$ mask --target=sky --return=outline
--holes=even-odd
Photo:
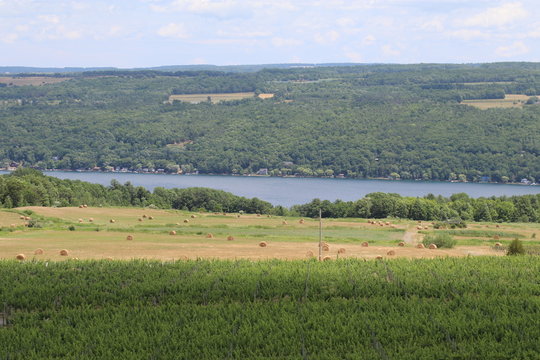
[[[540,5],[538,0],[507,1],[487,0],[190,0],[103,0],[82,1],[60,0],[0,0],[0,66],[79,67],[115,67],[124,68],[198,64],[232,65],[239,64],[310,63],[474,63],[504,61],[540,61]]]

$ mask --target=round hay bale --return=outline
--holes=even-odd
[[[265,241],[261,241],[259,244],[259,247],[267,247],[267,243]]]
[[[83,219],[78,219],[78,222],[81,223],[83,222]]]
[[[392,224],[391,227],[391,228],[395,228],[393,229],[397,228],[397,226]]]
[[[327,252],[330,251],[330,247],[327,245],[323,245],[322,248],[322,250]]]
[[[424,226],[425,231],[426,230],[430,228],[428,226]]]
[[[40,255],[44,254],[44,250],[40,248],[38,250],[37,248],[34,252],[34,255]]]
[[[390,225],[390,222],[388,221],[384,224],[389,225]]]
[[[430,244],[429,247],[429,249],[437,249],[437,245],[433,244]]]
[[[242,217],[238,214],[237,217],[238,218]]]
[[[183,223],[184,222],[185,223],[189,223],[189,220],[188,219],[184,219]]]
[[[391,250],[387,252],[387,255],[390,256],[394,256],[396,254],[394,250]]]
[[[234,237],[230,235],[227,237],[228,242],[229,241],[233,241],[234,239]]]
[[[492,237],[496,240],[499,240],[500,238],[500,236],[499,235],[495,235]]]
[[[93,222],[95,220],[93,218],[89,218],[88,220],[89,222]]]
[[[169,232],[169,235],[176,235],[176,231],[173,230]]]
[[[299,222],[300,224],[304,224],[305,222],[305,220],[304,219],[300,219]]]
[[[183,255],[184,256],[180,256],[178,259],[178,260],[185,261],[189,260],[189,258],[187,256]]]
[[[379,226],[381,226],[381,227],[385,225],[382,223],[380,223]]]
[[[83,205],[79,205],[79,208],[83,208]]]
[[[25,218],[26,217],[21,215],[19,218],[19,219],[24,220]]]
[[[496,228],[500,228],[500,225],[498,224],[496,224]]]
[[[287,221],[282,221],[282,225],[288,225]]]
[[[143,221],[143,218],[138,218],[138,221],[141,222]]]
[[[329,256],[325,256],[323,259],[323,261],[329,261],[333,259]]]
[[[261,214],[256,214],[257,217],[261,217]]]
[[[147,216],[148,215],[144,214],[143,213],[142,218],[147,218]]]
[[[398,245],[400,247],[404,247],[405,246],[405,242],[401,241],[403,242],[399,242]]]
[[[83,208],[87,208],[88,206],[89,205],[85,204],[84,203]]]
[[[16,259],[22,261],[26,259],[26,256],[23,254],[18,254],[17,256],[16,254]]]
[[[343,254],[347,251],[346,250],[345,248],[341,248],[339,249],[338,250],[338,254]]]
[[[307,251],[306,253],[306,257],[311,258],[315,255],[314,254],[312,251]]]
[[[149,216],[148,218],[149,220],[153,220],[155,218],[153,216]]]
[[[382,260],[383,258],[383,256],[379,255],[375,258],[378,260]]]
[[[10,224],[10,227],[15,228],[16,226],[16,224]]]
[[[502,245],[500,242],[496,242],[498,243],[495,243],[495,247],[499,248],[503,246]]]
[[[65,249],[61,250],[59,254],[62,256],[67,256],[69,255],[69,251]]]
[[[210,238],[210,239],[214,238],[214,235],[212,233],[208,233],[206,236],[206,238]]]
[[[423,243],[420,243],[416,245],[416,248],[420,249],[424,249],[425,247]]]
[[[132,241],[134,238],[132,235],[128,235],[126,238],[126,240]]]
[[[368,242],[364,242],[360,245],[363,247],[368,247],[369,245],[369,243]]]
[[[109,222],[111,223],[115,223],[115,220],[114,219],[110,219]]]
[[[106,257],[105,260],[111,261],[114,259],[111,257]]]
[[[196,218],[196,215],[193,215],[192,213],[191,218],[195,219],[193,218]]]

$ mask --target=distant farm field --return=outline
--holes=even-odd
[[[223,101],[242,100],[240,99],[252,98],[255,96],[255,92],[241,92],[237,93],[217,93],[213,94],[209,93],[203,94],[191,94],[169,95],[169,102],[178,101],[191,103],[195,104],[203,102],[211,101],[213,103],[218,103]],[[272,98],[275,94],[261,94],[257,97],[264,99]]]
[[[67,77],[52,77],[37,76],[33,77],[0,77],[0,83],[7,84],[11,86],[28,86],[26,85],[39,86],[49,84],[53,84],[61,82],[72,79]]]
[[[319,222],[315,219],[306,219],[248,214],[192,213],[184,211],[129,208],[62,208],[28,207],[16,209],[19,213],[0,211],[0,258],[12,259],[18,254],[24,254],[28,258],[59,260],[71,258],[88,259],[128,259],[139,258],[165,260],[208,258],[261,260],[266,259],[304,259],[318,255]],[[385,257],[428,258],[450,256],[489,255],[504,255],[503,248],[496,248],[496,242],[506,246],[515,236],[530,244],[536,244],[536,234],[540,234],[540,224],[470,224],[466,230],[434,230],[430,223],[422,223],[421,230],[416,222],[396,219],[373,224],[363,219],[323,219],[323,239],[328,245],[328,250],[322,253],[331,259],[344,258],[372,259],[380,256]],[[415,246],[421,242],[424,236],[434,232],[449,232],[459,241],[454,249],[420,249]],[[23,212],[30,215],[31,222],[20,219]],[[70,251],[67,257],[59,254],[62,249]],[[43,249],[43,254],[33,255],[37,249]],[[398,246],[401,241],[404,246]]]
[[[483,110],[491,108],[519,108],[523,106],[525,102],[529,99],[529,96],[520,94],[506,94],[505,99],[490,99],[468,100],[463,100],[461,104],[470,105],[476,107]]]

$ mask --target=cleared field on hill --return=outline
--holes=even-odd
[[[72,78],[64,77],[45,77],[41,76],[31,77],[7,77],[3,76],[5,77],[0,77],[0,83],[7,84],[13,86],[28,86],[26,85],[39,86],[49,84],[53,84],[69,80]]]
[[[24,227],[18,213],[0,212],[2,230],[0,234],[0,258],[12,258],[21,253],[32,259],[36,249],[43,249],[44,253],[34,257],[57,260],[70,258],[91,259],[111,258],[116,259],[146,258],[163,260],[209,258],[234,259],[304,259],[318,254],[318,221],[313,219],[286,218],[239,214],[188,213],[183,211],[128,208],[61,208],[29,207],[16,210],[32,211],[33,228]],[[495,243],[507,244],[515,237],[534,243],[533,233],[540,233],[540,224],[506,224],[498,226],[494,224],[470,224],[467,229],[455,230],[434,230],[429,223],[422,223],[422,230],[418,230],[416,221],[394,220],[389,225],[369,224],[365,219],[323,219],[323,236],[330,248],[322,254],[332,259],[343,258],[407,257],[412,258],[447,256],[488,255],[503,255],[504,251],[495,249]],[[426,235],[435,231],[451,232],[458,241],[458,247],[451,249],[418,249],[414,246]],[[61,249],[69,250],[69,257],[59,255]],[[400,241],[406,242],[404,247],[397,246]],[[394,255],[386,255],[390,251],[395,251]],[[361,246],[366,241],[370,246]],[[346,251],[338,254],[339,248]],[[265,241],[265,248],[259,245]],[[133,240],[125,240],[132,235]]]
[[[490,99],[468,100],[464,100],[460,103],[467,105],[470,105],[478,108],[483,110],[491,108],[518,108],[523,106],[525,102],[530,98],[526,95],[516,94],[506,94],[504,99]]]
[[[253,92],[242,92],[238,93],[217,93],[195,94],[189,94],[169,95],[169,102],[178,101],[186,102],[194,104],[210,101],[213,103],[218,103],[224,101],[239,100],[249,98],[253,98],[256,94]],[[262,99],[267,99],[272,98],[275,94],[259,94],[258,97]]]

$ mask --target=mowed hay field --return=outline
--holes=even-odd
[[[463,100],[461,103],[466,105],[470,105],[478,108],[483,110],[491,108],[519,108],[523,106],[525,102],[530,98],[526,95],[516,94],[506,94],[504,99],[489,99],[467,100]]]
[[[164,260],[207,258],[232,259],[304,259],[318,256],[319,222],[315,219],[303,219],[250,214],[192,213],[183,211],[127,208],[60,208],[28,207],[15,210],[21,212],[32,213],[32,228],[23,225],[29,222],[22,220],[17,212],[0,211],[0,258],[13,258],[18,254],[24,254],[28,258],[52,259],[56,260],[72,258],[87,259],[125,259],[142,258]],[[328,246],[328,251],[323,251],[322,255],[331,259],[346,258],[406,257],[413,258],[478,255],[503,255],[504,251],[495,247],[496,242],[506,245],[515,237],[534,243],[535,234],[540,232],[540,224],[471,224],[467,229],[453,230],[435,230],[425,221],[419,231],[417,221],[393,220],[372,224],[364,219],[323,219],[323,237]],[[450,232],[458,241],[458,246],[452,249],[419,249],[414,246],[426,235],[435,231]],[[61,249],[68,250],[69,256],[60,256]],[[37,249],[43,249],[43,254],[33,255]],[[405,246],[397,246],[402,240]]]
[[[22,77],[7,77],[3,76],[5,77],[0,77],[0,83],[7,84],[13,86],[26,86],[30,85],[35,86],[39,86],[49,84],[53,84],[69,80],[72,78],[64,77],[46,77],[42,76]]]
[[[189,94],[169,95],[169,102],[178,101],[186,102],[196,104],[196,103],[207,102],[209,98],[212,103],[218,103],[223,101],[240,100],[248,98],[253,98],[256,94],[253,92],[241,92],[237,93],[217,93],[213,94],[209,93],[203,94]],[[274,97],[274,94],[259,94],[258,97],[262,99],[268,99]]]

